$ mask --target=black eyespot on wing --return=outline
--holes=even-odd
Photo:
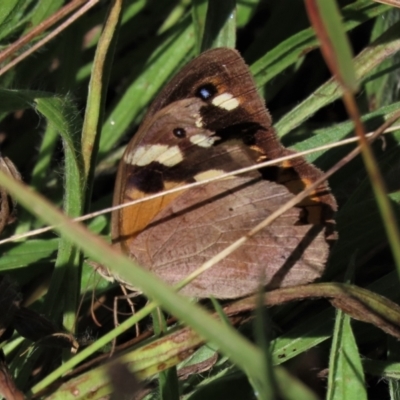
[[[203,100],[206,101],[213,97],[218,92],[216,87],[213,84],[209,83],[210,84],[205,84],[201,86],[197,89],[195,93],[196,97],[198,97]]]
[[[186,137],[186,133],[185,129],[181,128],[175,128],[173,131],[174,136],[178,138],[184,138]]]

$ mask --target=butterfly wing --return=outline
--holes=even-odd
[[[114,196],[114,205],[120,204],[192,182],[199,181],[260,162],[293,153],[280,144],[271,125],[271,118],[256,90],[255,84],[246,64],[236,51],[229,49],[215,49],[204,53],[184,67],[162,91],[150,108],[138,132],[128,146],[119,168]],[[165,259],[143,256],[150,240],[145,232],[150,232],[150,226],[166,213],[174,213],[173,208],[177,202],[189,203],[198,196],[197,190],[190,190],[163,196],[156,199],[114,212],[112,216],[112,238],[114,244],[158,273],[160,262],[164,265]],[[280,187],[286,191],[284,198],[305,188],[322,175],[321,171],[300,157],[295,161],[286,161],[275,167],[264,168],[247,174],[243,179],[257,180],[257,193],[269,193],[270,188]],[[336,208],[336,203],[327,186],[323,183],[296,211],[289,225],[304,224],[306,230],[312,226],[324,227],[318,235],[318,240],[331,235],[333,231],[332,213]],[[273,287],[278,280],[291,285],[291,278],[274,279],[261,268],[262,273],[266,275],[265,283]],[[268,198],[256,204],[261,207],[258,220],[265,214],[262,210],[268,209]],[[219,184],[215,183],[207,186],[211,195],[218,192]],[[170,270],[179,271],[175,256],[171,256]],[[178,215],[191,226],[192,215],[184,216],[180,210]],[[199,230],[197,236],[194,231],[187,235],[200,241],[203,234]],[[211,254],[200,249],[197,261]],[[251,265],[259,265],[265,261],[263,256]],[[320,258],[324,264],[327,247],[322,247],[324,256]],[[157,228],[151,235],[159,236],[162,231]],[[244,225],[238,232],[245,233],[248,226]],[[225,201],[229,204],[234,198],[225,196]],[[259,280],[260,268],[253,268]],[[288,247],[292,252],[300,242]],[[282,251],[278,257],[287,257],[288,253]],[[251,195],[245,194],[246,202],[251,201]],[[278,272],[283,267],[274,261]],[[222,297],[232,297],[223,291]],[[214,250],[223,242],[216,242]],[[295,269],[303,268],[295,263]],[[168,281],[176,281],[165,276]],[[249,285],[254,289],[254,281]]]
[[[234,178],[212,183],[187,191],[159,213],[149,226],[132,243],[131,254],[138,262],[170,284],[175,284],[193,272],[201,265],[247,233],[293,196],[284,186],[258,178],[242,177]],[[308,283],[321,276],[329,253],[329,247],[324,234],[324,225],[300,224],[301,214],[300,208],[293,208],[282,215],[271,224],[182,289],[182,293],[194,297],[236,298],[253,293],[261,286],[271,289]]]

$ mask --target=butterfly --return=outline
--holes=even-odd
[[[257,90],[249,69],[237,51],[229,48],[217,48],[205,52],[187,64],[164,88],[149,108],[139,129],[129,143],[119,165],[112,204],[119,205],[173,188],[219,176],[246,167],[294,153],[281,145],[272,126],[272,120]],[[301,157],[277,165],[263,168],[166,195],[112,212],[112,244],[171,285],[176,284],[206,261],[242,236],[296,194],[311,184],[322,175],[321,171]],[[312,194],[297,206],[286,212],[238,249],[182,289],[182,293],[194,297],[236,298],[253,293],[262,285],[267,289],[301,284],[315,280],[323,273],[334,233],[334,215],[336,202],[327,184],[321,184]],[[110,271],[106,271],[115,279],[132,290],[137,289]]]

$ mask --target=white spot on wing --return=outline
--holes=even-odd
[[[196,117],[195,124],[197,128],[202,128],[203,126],[203,122],[201,117],[200,115],[197,119]]]
[[[202,181],[213,178],[219,176],[223,175],[226,172],[222,170],[209,169],[211,170],[204,171],[194,176],[194,178],[197,182]]]
[[[175,166],[183,160],[183,156],[178,146],[173,146],[163,145],[157,144],[159,145],[148,145],[140,146],[132,153],[126,153],[124,157],[125,162],[132,165],[140,166],[144,166],[148,165],[153,162],[158,162],[168,167]]]
[[[176,165],[183,161],[183,155],[179,147],[180,146],[171,146],[162,154],[154,161],[156,161],[168,167],[171,167]]]
[[[124,157],[124,161],[128,164],[135,165],[140,165],[141,159],[145,154],[148,149],[148,146],[140,146],[133,152],[125,153]]]
[[[215,141],[219,139],[219,137],[209,137],[205,135],[201,134],[196,134],[192,136],[189,139],[192,144],[202,147],[207,148],[211,147],[214,143]]]
[[[212,99],[212,104],[215,106],[222,108],[229,111],[234,109],[238,107],[239,105],[239,101],[235,98],[234,98],[232,94],[228,93],[224,93]]]

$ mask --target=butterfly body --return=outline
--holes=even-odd
[[[114,204],[121,204],[172,188],[203,180],[292,153],[280,144],[273,129],[270,116],[257,92],[250,73],[242,58],[235,50],[221,48],[205,52],[186,66],[164,89],[149,109],[139,130],[128,146],[120,164],[114,196]],[[112,242],[140,264],[171,284],[177,283],[203,263],[246,233],[294,195],[320,176],[321,172],[302,158],[273,167],[256,170],[161,197],[116,211],[112,215]],[[234,298],[254,292],[261,283],[268,288],[292,285],[311,281],[321,276],[329,251],[329,246],[326,242],[336,204],[326,185],[322,185],[298,207],[286,212],[269,227],[183,289],[184,294],[200,297]]]

